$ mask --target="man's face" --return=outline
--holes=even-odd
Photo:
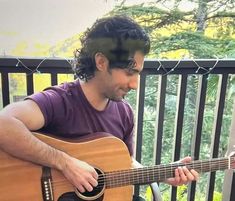
[[[122,68],[116,68],[108,69],[105,76],[103,94],[105,97],[115,101],[120,101],[126,96],[128,92],[132,89],[136,90],[138,88],[139,74],[142,70],[143,69],[144,57],[143,53],[137,51],[133,57],[134,61],[134,67],[120,69]]]

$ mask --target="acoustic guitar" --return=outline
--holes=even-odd
[[[156,181],[161,181],[174,176],[174,171],[176,167],[186,165],[181,163],[174,163],[166,165],[156,165],[156,166],[131,169],[131,158],[125,144],[120,140],[114,137],[104,137],[83,142],[73,142],[63,140],[37,133],[34,133],[36,137],[48,144],[69,154],[74,157],[84,161],[94,166],[99,175],[98,182],[98,186],[91,192],[81,193],[70,184],[62,174],[57,170],[35,164],[15,158],[0,150],[0,201],[83,201],[87,200],[96,201],[131,201],[133,193],[133,184],[147,184]],[[229,157],[219,158],[201,161],[199,160],[186,164],[189,169],[195,169],[199,172],[210,172],[220,170],[230,169],[232,162],[234,165],[235,159],[234,155]]]

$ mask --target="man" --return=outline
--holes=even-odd
[[[38,130],[69,138],[77,137],[97,132],[105,132],[110,133],[123,141],[127,146],[131,156],[133,155],[133,135],[134,121],[132,109],[128,103],[123,99],[129,91],[138,87],[138,77],[143,68],[144,56],[149,52],[150,46],[149,38],[142,28],[132,20],[126,17],[120,16],[98,19],[90,29],[88,29],[81,41],[83,46],[80,51],[77,50],[75,54],[76,64],[74,69],[78,79],[73,82],[63,84],[59,86],[51,87],[42,92],[34,94],[28,97],[23,101],[9,105],[0,112],[0,148],[6,152],[11,154],[19,158],[39,164],[57,169],[62,172],[67,179],[81,192],[88,191],[92,191],[97,184],[98,175],[92,166],[46,144],[35,137],[30,132]],[[165,181],[172,185],[180,185],[199,178],[197,172],[183,167],[175,170],[175,177]],[[140,165],[133,158],[133,168]],[[187,157],[182,161],[187,163],[191,159]]]

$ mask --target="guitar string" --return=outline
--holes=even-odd
[[[115,181],[111,181],[107,184],[107,182],[99,182],[99,184],[94,188],[103,188],[104,184],[105,184],[106,184],[105,186],[107,187],[105,188],[109,188],[118,187],[125,186],[129,185],[138,184],[142,183],[139,179],[133,179],[129,181],[131,182],[125,182],[121,179],[116,179]],[[52,185],[56,187],[60,186],[60,187],[62,186],[67,187],[66,183],[64,181],[63,183]],[[143,185],[145,183],[147,182],[143,182]],[[154,179],[153,181],[155,181]]]
[[[125,175],[125,180],[127,175],[128,174],[131,178],[131,176],[134,177],[137,175],[138,177],[139,169],[140,171],[145,173],[150,172],[148,175],[148,178],[152,171],[154,174],[156,171],[160,173],[158,174],[164,173],[165,177],[163,177],[165,180],[166,175],[165,174],[165,169],[169,169],[170,168],[165,168],[164,171],[157,171],[158,169],[162,167],[155,168],[158,166],[154,166],[149,168],[151,170],[146,171],[141,168],[136,169],[132,169],[131,173],[130,170],[122,171],[117,171],[106,173],[105,175],[101,174],[99,176],[99,183],[97,187],[102,187],[107,179],[111,179],[111,181],[109,181],[111,187],[113,185],[118,185],[123,184],[123,178]],[[228,163],[217,163],[213,164],[213,162],[207,166],[204,166],[204,169],[209,169],[207,168],[212,166],[210,165],[217,165],[218,167],[224,167],[222,166],[223,164],[225,169],[227,167]],[[65,181],[65,184],[67,180],[63,180],[59,181],[53,181],[51,182],[55,185],[58,185],[59,183],[63,184]],[[131,180],[130,178],[130,182],[138,182],[140,181],[139,179],[141,178],[134,178]],[[171,166],[170,170],[172,171],[169,173],[169,176],[171,176],[173,171]],[[113,183],[112,179],[116,179],[115,180]],[[152,175],[153,177],[153,181],[154,179],[154,175]],[[163,167],[164,167],[164,165],[160,165]],[[142,177],[143,179],[146,177]],[[195,168],[194,166],[195,170],[197,167]],[[217,162],[216,160],[215,162]],[[207,161],[206,163],[208,163]],[[191,163],[190,165],[192,165]]]
[[[106,188],[108,188],[124,186],[136,184],[140,184],[141,182],[145,183],[147,182],[143,182],[144,181],[138,179],[139,178],[131,179],[130,178],[130,182],[127,182],[121,178],[118,177],[114,180],[112,180],[108,182],[105,181],[107,180],[101,181],[99,181],[98,185],[94,188],[103,188],[104,184],[105,184]],[[65,182],[59,184],[57,183],[52,186],[56,187],[60,186],[65,187],[67,186],[66,182],[68,183],[67,181],[63,181]],[[144,180],[147,177],[143,177]],[[152,181],[156,181],[154,178]]]
[[[140,171],[146,173],[156,172],[165,173],[165,169],[166,171],[170,169],[171,170],[170,174],[171,173],[175,170],[172,170],[173,167],[174,169],[178,167],[178,165],[172,166],[170,168],[168,167],[164,167],[164,165],[159,166],[161,167],[157,166],[149,167],[148,170],[146,170],[142,168],[132,169],[117,171],[109,172],[105,174],[105,176],[104,177],[101,173],[99,176],[99,181],[102,181],[102,179],[107,179],[112,178],[116,176],[125,175],[130,174],[130,176],[135,176],[136,173],[138,175]],[[218,165],[217,161],[216,161],[209,164],[207,165],[209,166],[204,166],[203,170],[204,169],[212,168],[211,167],[211,165],[217,165],[218,167],[222,167],[223,164],[225,169],[227,166],[227,162],[225,163],[221,163],[221,161]],[[190,169],[192,165],[192,168],[199,169],[201,169],[201,165],[203,163],[203,162],[199,164],[194,165],[196,164],[185,165],[188,166]],[[164,170],[163,171],[159,170],[161,171],[158,170],[161,169],[164,168]],[[196,165],[200,165],[199,167],[196,167]],[[60,182],[58,181],[53,181],[56,182]],[[205,163],[207,163],[206,161]],[[63,182],[62,180],[61,182]],[[213,164],[214,163],[216,164]],[[217,170],[217,167],[216,168]]]
[[[148,167],[147,171],[145,168],[140,168],[124,170],[109,172],[105,173],[104,179],[105,177],[106,179],[110,177],[112,178],[114,174],[114,176],[120,174],[128,174],[128,173],[132,175],[136,173],[143,172],[156,172],[154,171],[162,173],[163,171],[165,174],[165,168],[167,171],[170,168],[171,171],[175,171],[171,169],[174,168],[180,167],[177,165],[169,167],[164,167],[164,165],[160,165],[162,166],[158,166]],[[213,164],[213,162],[208,165],[209,166],[204,166],[204,169],[206,169],[212,165],[216,165],[220,166],[222,164],[227,166],[227,163],[222,163],[218,164],[218,163]],[[199,165],[200,168],[198,168],[194,165],[192,164],[190,165],[186,165],[187,166],[191,168],[190,166],[193,168],[201,169],[201,162]],[[103,177],[101,176],[104,174],[100,174],[99,177],[99,179]],[[159,171],[159,169],[164,169],[164,170],[160,171],[162,170]],[[186,166],[184,165],[182,165],[182,166]],[[60,180],[63,181],[65,180]],[[58,182],[60,181],[55,181]]]
[[[152,177],[152,180],[150,181],[163,180],[165,179],[173,176],[173,174],[169,173],[170,174],[166,174],[165,171],[161,171],[163,172],[160,172],[160,174],[162,173],[164,174],[163,177],[162,177],[158,179],[153,175],[150,174],[152,173],[147,174],[149,175],[153,176]],[[116,185],[125,183],[122,178],[123,178],[123,174],[122,177],[115,177],[115,180],[110,181],[110,185]],[[134,182],[139,183],[144,183],[144,180],[149,177],[144,176],[140,177],[142,176],[136,178],[130,179],[131,181],[131,185],[133,182],[136,183]],[[136,176],[132,174],[131,176],[130,174],[130,178],[132,175],[133,177]],[[125,175],[124,174],[125,178],[125,180],[127,176]],[[225,167],[227,167],[226,165]],[[128,183],[127,181],[126,183]]]

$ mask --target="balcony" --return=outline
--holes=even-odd
[[[144,64],[144,68],[140,76],[140,84],[137,93],[132,92],[128,100],[130,101],[135,111],[136,119],[136,159],[146,165],[160,164],[178,160],[186,155],[190,155],[196,160],[201,160],[213,158],[223,157],[227,150],[231,151],[235,142],[235,133],[231,131],[235,130],[235,60],[146,60]],[[48,59],[32,58],[19,58],[21,59],[2,57],[0,60],[1,87],[2,93],[0,97],[0,107],[3,107],[10,103],[21,99],[35,92],[36,86],[35,75],[47,76],[50,85],[55,85],[61,81],[58,75],[65,74],[69,74],[73,77],[69,60],[52,58]],[[235,183],[234,172],[225,170],[220,176],[222,199],[224,201],[235,200]],[[201,180],[205,183],[205,201],[212,201],[214,197],[217,188],[218,172],[209,172],[202,176]],[[12,76],[17,74],[21,75],[25,81],[25,91],[20,94],[12,94],[12,83],[17,85],[21,84],[15,82]],[[200,188],[198,184],[194,182],[187,187],[187,201],[195,201]],[[169,189],[171,201],[176,201],[178,188],[174,187]],[[138,185],[135,189],[136,194],[142,193]]]

